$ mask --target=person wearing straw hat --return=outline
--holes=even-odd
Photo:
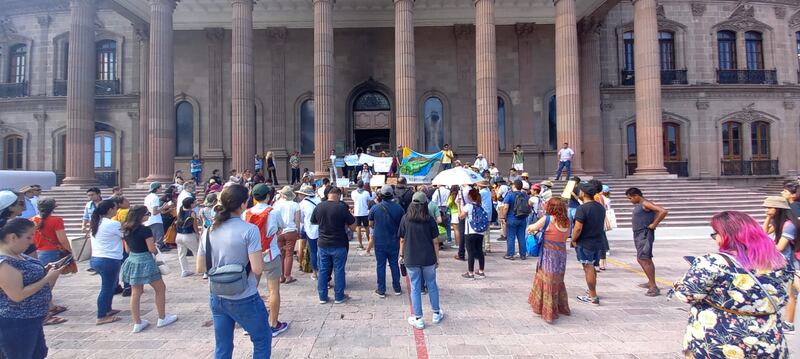
[[[36,189],[32,186],[26,186],[21,188],[20,188],[18,192],[23,195],[25,203],[25,207],[23,211],[19,216],[26,219],[31,219],[38,214],[38,209],[37,209],[33,199],[36,194]]]
[[[553,187],[553,182],[549,180],[545,180],[541,182],[540,181],[541,189],[540,196],[541,196],[544,201],[550,200],[549,199],[553,196],[551,188]]]
[[[301,218],[301,239],[306,241],[309,247],[310,257],[312,268],[312,279],[317,279],[319,269],[317,257],[317,243],[319,236],[319,226],[311,223],[311,217],[316,207],[320,202],[313,188],[310,184],[303,184],[298,191],[294,192],[299,196],[299,202]]]
[[[763,226],[765,232],[774,236],[777,249],[786,259],[788,263],[792,263],[794,268],[798,268],[798,262],[794,255],[798,248],[798,244],[796,241],[796,232],[800,224],[797,213],[792,209],[788,200],[783,197],[777,196],[767,196],[762,204],[766,212],[766,216]],[[783,319],[784,325],[784,334],[793,334],[795,330],[794,320],[795,321],[797,297],[795,290],[788,290],[789,298]],[[800,282],[796,276],[793,285],[796,290],[800,286]]]
[[[280,229],[278,237],[278,242],[281,252],[283,263],[283,274],[281,278],[281,283],[289,284],[297,281],[291,275],[294,254],[296,243],[299,238],[299,231],[301,220],[300,207],[298,203],[294,201],[296,196],[291,186],[285,186],[278,192],[279,196],[273,207],[280,219],[279,224]]]

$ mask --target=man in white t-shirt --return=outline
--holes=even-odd
[[[283,259],[283,275],[280,282],[288,284],[297,281],[291,275],[294,254],[296,243],[299,238],[300,218],[300,208],[298,203],[293,200],[297,197],[290,186],[285,186],[278,192],[279,196],[278,199],[274,204],[274,210],[279,216],[280,220],[279,225],[280,229],[278,241]]]
[[[559,160],[559,166],[556,175],[555,180],[560,180],[562,171],[566,168],[566,180],[569,180],[571,177],[571,161],[575,153],[569,146],[566,141],[558,152]]]
[[[177,200],[177,206],[183,206],[183,200],[189,197],[194,197],[195,193],[195,184],[192,180],[185,182],[183,186],[183,190],[179,193]]]
[[[369,223],[368,219],[369,209],[369,201],[374,198],[372,194],[364,188],[368,188],[369,184],[359,180],[357,184],[358,189],[351,193],[351,198],[353,202],[353,215],[355,219],[357,237],[359,244],[357,248],[360,250],[364,249],[362,238],[362,232],[368,230]],[[367,231],[366,235],[370,234]]]
[[[483,172],[488,170],[489,166],[487,161],[484,157],[483,154],[478,154],[474,163],[473,166],[477,168],[478,169],[478,173],[483,174]]]
[[[315,208],[321,202],[314,191],[312,186],[308,185],[303,185],[299,190],[295,192],[299,197],[299,201],[301,220],[301,239],[306,240],[309,247],[310,258],[313,272],[311,278],[317,279],[318,270],[317,253],[317,241],[319,237],[319,226],[311,223],[311,218]],[[300,255],[304,254],[301,250]]]
[[[149,218],[145,221],[144,225],[150,228],[157,246],[162,252],[171,250],[164,243],[164,237],[165,231],[161,214],[167,204],[162,206],[159,194],[161,191],[161,184],[157,180],[149,184],[149,193],[144,200],[144,204],[150,213]]]

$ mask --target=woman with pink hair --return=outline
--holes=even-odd
[[[720,252],[697,257],[685,257],[692,266],[682,279],[675,283],[672,294],[682,301],[691,304],[689,320],[683,344],[686,358],[784,358],[788,356],[787,345],[783,332],[779,312],[787,300],[787,286],[794,272],[776,247],[773,241],[753,218],[741,212],[725,211],[714,216],[711,221],[712,239],[716,241]]]

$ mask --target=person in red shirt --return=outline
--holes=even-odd
[[[62,217],[53,215],[53,212],[57,206],[55,200],[50,198],[44,198],[39,200],[37,205],[39,214],[30,219],[35,223],[33,241],[36,248],[38,258],[42,265],[46,265],[59,260],[61,251],[71,251],[71,247],[65,231],[64,221]],[[52,300],[50,304],[49,314],[43,325],[62,324],[66,319],[54,316],[67,310],[68,308],[54,304]]]

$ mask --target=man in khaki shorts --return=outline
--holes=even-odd
[[[280,306],[280,280],[282,276],[282,259],[277,237],[280,218],[278,213],[271,213],[274,208],[268,204],[274,194],[273,188],[264,184],[257,184],[252,190],[252,196],[258,203],[241,214],[244,220],[257,226],[260,232],[264,264],[262,275],[266,280],[269,293],[268,303],[269,315],[269,324],[272,330],[272,336],[275,337],[288,329],[288,323],[278,321]]]

